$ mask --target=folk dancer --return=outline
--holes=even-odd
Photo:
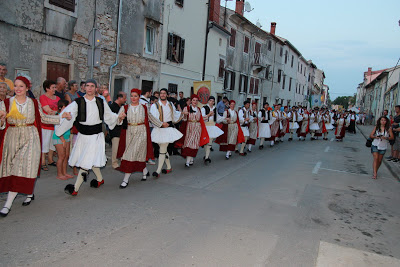
[[[90,182],[90,187],[98,188],[105,183],[101,173],[100,168],[106,165],[107,158],[105,152],[105,138],[102,129],[102,123],[105,122],[112,131],[117,124],[121,124],[126,115],[125,113],[116,114],[112,112],[106,101],[96,96],[97,82],[93,79],[88,79],[85,86],[86,92],[85,97],[80,97],[67,106],[61,114],[66,113],[71,113],[72,120],[62,120],[55,132],[57,136],[61,136],[74,125],[77,127],[78,133],[75,145],[73,148],[68,162],[70,166],[75,166],[80,168],[75,185],[69,184],[64,189],[65,193],[75,196],[77,195],[80,187],[85,180],[85,183],[91,169],[97,177]]]
[[[238,117],[238,113],[234,110],[236,102],[232,99],[229,103],[229,109],[223,112],[223,116],[221,120],[223,134],[217,138],[215,142],[220,145],[220,151],[226,151],[226,159],[228,160],[232,155],[232,151],[236,151],[235,150],[236,145],[244,142],[245,140],[242,130],[240,126]]]
[[[246,156],[247,154],[244,150],[250,135],[249,131],[249,127],[250,123],[253,119],[250,115],[250,102],[248,101],[244,101],[244,106],[240,109],[238,113],[240,125],[241,125],[241,129],[245,138],[245,140],[242,144],[241,142],[239,154],[241,156]]]
[[[5,217],[9,214],[14,200],[18,193],[26,194],[27,196],[22,205],[25,206],[29,205],[34,198],[34,193],[35,182],[40,173],[41,149],[41,137],[42,133],[41,128],[41,123],[52,124],[59,124],[60,116],[48,115],[44,113],[39,102],[28,97],[27,93],[31,85],[29,79],[23,76],[18,76],[14,82],[15,97],[7,98],[0,102],[0,129],[2,133],[2,140],[0,140],[0,153],[1,157],[0,170],[0,193],[8,192],[6,203],[0,212],[0,216]],[[71,119],[70,114],[66,113],[61,116],[64,118]]]
[[[261,151],[264,147],[263,145],[265,140],[269,140],[271,137],[271,130],[270,126],[275,120],[270,109],[269,104],[268,102],[265,102],[262,109],[258,112],[258,118],[260,119],[259,130],[260,144],[259,148]]]
[[[174,142],[180,139],[183,135],[173,125],[177,123],[183,118],[183,114],[181,112],[177,111],[175,107],[171,102],[167,100],[168,93],[167,89],[163,88],[160,91],[160,99],[152,105],[150,109],[150,113],[156,118],[158,118],[162,122],[168,123],[168,127],[163,126],[163,128],[159,127],[154,127],[151,136],[152,141],[158,144],[160,148],[159,152],[158,165],[157,171],[152,174],[156,178],[160,177],[160,173],[167,174],[172,171],[172,167],[170,161],[170,156],[167,150],[169,144]],[[165,162],[167,169],[162,169]]]
[[[327,110],[323,116],[323,119],[325,123],[325,126],[326,130],[324,134],[324,138],[322,139],[327,140],[328,140],[327,135],[328,135],[328,131],[333,130],[334,128],[332,124],[332,120],[331,113]]]
[[[298,134],[299,140],[300,141],[305,141],[307,135],[310,131],[309,126],[310,128],[310,113],[306,110],[304,110],[304,112],[302,115],[301,128],[300,126]]]
[[[288,113],[288,106],[285,106],[283,111],[281,111],[281,122],[282,128],[280,130],[280,139],[279,137],[280,142],[283,142],[284,140],[284,135],[285,137],[286,133],[289,133],[289,128]]]
[[[137,172],[143,172],[142,181],[146,181],[150,174],[146,166],[146,161],[154,157],[153,153],[153,149],[151,141],[150,122],[157,127],[168,127],[168,123],[164,123],[150,114],[147,105],[143,104],[140,104],[140,98],[141,90],[137,89],[132,89],[130,94],[131,104],[121,107],[119,113],[125,113],[127,117],[123,121],[118,150],[117,157],[121,159],[121,164],[119,170],[125,174],[123,181],[120,186],[121,190],[127,187],[129,183],[129,179],[132,173]]]
[[[255,145],[256,141],[258,137],[259,131],[259,122],[257,108],[257,104],[256,102],[252,102],[252,109],[250,112],[250,117],[252,117],[252,119],[249,125],[249,138],[247,142],[248,146],[248,152],[251,152],[252,150],[252,146]]]
[[[270,142],[270,147],[273,147],[275,143],[275,141],[278,143],[279,134],[281,126],[280,119],[280,112],[277,105],[274,106],[274,110],[272,113],[273,118],[274,118],[272,122],[270,122],[271,135],[270,139],[271,143]]]
[[[209,144],[209,138],[207,130],[203,118],[200,108],[197,106],[199,98],[198,95],[193,94],[191,97],[191,105],[184,107],[183,111],[184,117],[183,115],[182,123],[180,129],[183,136],[177,143],[177,145],[182,147],[181,155],[186,159],[185,167],[188,168],[193,165],[194,159],[197,155],[199,147]]]
[[[205,154],[204,161],[205,164],[211,163],[210,154],[212,146],[212,143],[214,139],[220,136],[224,133],[219,127],[215,126],[215,125],[217,121],[217,116],[218,116],[215,105],[215,98],[214,96],[210,96],[208,100],[208,103],[201,108],[201,112],[203,117],[209,137],[209,143],[204,146],[205,150]]]
[[[311,113],[309,117],[310,119],[310,124],[309,129],[311,133],[311,140],[316,140],[317,138],[315,137],[316,131],[318,131],[320,129],[319,126],[319,121],[320,119],[319,114],[317,108],[315,108]]]
[[[297,130],[299,128],[298,119],[299,116],[296,110],[296,107],[294,106],[293,105],[292,109],[287,115],[289,123],[289,126],[290,136],[288,140],[288,141],[292,141],[293,139],[293,135]]]
[[[315,135],[317,138],[318,140],[318,137],[322,137],[327,131],[325,126],[325,122],[324,117],[325,110],[323,107],[318,113],[318,123],[319,131],[318,129],[315,133]]]
[[[348,131],[355,134],[356,134],[356,125],[357,117],[354,111],[351,111],[348,117],[348,124],[349,122]]]
[[[336,129],[335,133],[336,141],[343,141],[344,136],[345,138],[346,126],[347,125],[346,122],[345,115],[342,113],[339,118],[336,122]]]

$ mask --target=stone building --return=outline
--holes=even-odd
[[[158,88],[158,78],[160,74],[161,38],[161,26],[163,1],[157,0],[130,1],[126,0],[113,1],[106,0],[4,0],[0,2],[0,33],[3,37],[0,41],[0,62],[4,62],[8,65],[9,73],[9,78],[14,78],[16,72],[25,72],[32,78],[34,94],[42,94],[41,85],[45,79],[55,79],[62,76],[67,80],[85,80],[91,77],[91,69],[88,65],[88,56],[92,54],[92,48],[89,44],[89,34],[95,27],[101,34],[100,45],[96,52],[99,57],[95,58],[98,66],[93,68],[93,77],[103,84],[108,84],[110,80],[111,94],[115,95],[119,90],[129,91],[133,87],[141,88],[146,87]],[[120,46],[117,52],[118,35]],[[111,72],[109,67],[115,65]]]

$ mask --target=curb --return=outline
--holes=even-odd
[[[398,176],[398,172],[396,172],[396,171],[387,161],[385,157],[383,160],[383,162],[395,179],[400,182],[400,177]],[[358,126],[357,124],[356,126],[359,131],[364,137],[365,139],[369,139],[368,138],[364,133]]]

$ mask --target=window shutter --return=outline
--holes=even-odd
[[[232,28],[231,30],[230,45],[231,47],[235,47],[236,31],[236,30]]]
[[[231,78],[230,76],[231,81],[230,88],[232,91],[235,89],[235,72],[232,71],[230,72],[231,76],[230,74]]]
[[[49,0],[49,3],[54,5],[65,9],[69,11],[74,12],[75,10],[75,0]]]
[[[254,78],[251,78],[250,81],[250,85],[249,94],[253,94],[254,92]]]
[[[244,52],[247,53],[249,52],[249,39],[246,35],[244,38],[245,38],[244,48]]]
[[[244,80],[243,82],[243,76],[241,73],[239,80],[239,92],[242,92],[244,88],[242,87],[244,87],[243,84]]]
[[[219,78],[223,78],[224,76],[224,67],[225,61],[222,59],[220,59],[219,68],[219,72],[218,76]]]
[[[169,60],[173,60],[173,35],[172,33],[168,33],[167,55],[167,59]]]
[[[229,89],[228,86],[228,76],[227,71],[224,70],[225,77],[224,80],[224,89]]]
[[[248,91],[248,76],[244,76],[244,92],[247,93]]]
[[[254,94],[258,94],[259,84],[260,79],[259,81],[259,79],[255,79]]]
[[[181,39],[180,43],[179,58],[179,62],[182,63],[184,62],[184,57],[185,43],[185,39]]]

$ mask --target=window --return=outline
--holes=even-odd
[[[261,62],[261,44],[258,42],[256,42],[254,48],[254,63],[256,64],[260,64]]]
[[[248,85],[248,76],[242,74],[240,75],[239,86],[239,92],[247,93]]]
[[[49,0],[49,4],[51,4],[62,8],[72,12],[75,12],[75,0]]]
[[[220,59],[219,67],[219,71],[218,76],[219,78],[223,78],[224,77],[225,67],[225,61],[224,59]]]
[[[272,49],[272,42],[270,39],[268,42],[268,51],[271,51]]]
[[[170,93],[174,93],[176,94],[178,90],[178,85],[176,84],[169,83],[168,86],[168,92]]]
[[[287,64],[288,58],[288,51],[285,51],[285,64]]]
[[[294,61],[294,56],[292,54],[291,62],[291,66],[293,69]]]
[[[268,65],[265,72],[265,79],[270,80],[272,76],[271,65]]]
[[[283,78],[282,89],[285,89],[285,85],[286,75],[283,75]]]
[[[249,51],[249,39],[246,35],[244,38],[244,53],[248,53]]]
[[[289,91],[291,91],[292,79],[293,78],[290,78],[289,83]]]
[[[231,29],[230,45],[231,47],[235,47],[236,37],[236,30],[232,28]]]
[[[283,47],[281,47],[280,50],[280,57],[284,56],[283,55]]]
[[[150,27],[151,26],[146,26],[146,41],[145,52],[148,54],[152,55],[154,52],[154,40],[155,32],[154,28]]]
[[[259,79],[251,77],[250,81],[250,85],[249,94],[258,94],[260,81]]]
[[[278,70],[278,83],[280,83],[281,82],[282,70]]]
[[[300,73],[304,72],[303,71],[302,64],[301,65],[301,69]]]
[[[254,79],[253,76],[250,80],[250,83],[249,94],[253,94],[254,92]]]
[[[174,34],[170,33],[169,32],[168,37],[167,60],[168,59],[177,63],[183,63],[184,59],[185,41],[185,40]]]
[[[175,4],[181,7],[183,7],[183,4],[184,0],[175,0]]]
[[[235,86],[235,73],[232,71],[226,70],[225,73],[224,85],[224,89],[227,90],[233,91]]]

